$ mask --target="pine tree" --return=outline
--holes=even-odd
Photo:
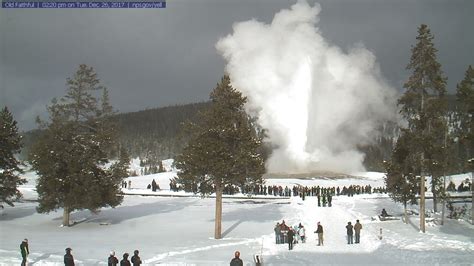
[[[161,161],[159,161],[159,167],[158,172],[161,173],[166,172],[165,168],[164,170],[163,162]]]
[[[457,100],[459,104],[458,114],[459,120],[458,135],[460,142],[464,148],[463,156],[462,158],[464,169],[471,171],[471,180],[472,178],[471,187],[472,198],[471,207],[471,223],[474,224],[474,85],[474,71],[471,65],[469,66],[466,72],[465,77],[457,86]]]
[[[244,108],[247,99],[231,86],[229,76],[224,76],[221,81],[213,91],[210,96],[212,103],[208,110],[200,114],[200,119],[195,123],[188,124],[188,128],[191,138],[183,152],[176,157],[175,165],[179,169],[178,182],[188,189],[203,194],[216,193],[215,234],[216,239],[221,239],[222,198],[223,188],[227,185],[233,185],[242,186],[246,184],[261,184],[264,171],[264,161],[259,151],[262,143]]]
[[[407,204],[417,204],[416,196],[419,189],[417,178],[414,173],[417,172],[417,168],[419,168],[419,161],[413,153],[410,153],[410,148],[413,138],[410,136],[411,132],[407,130],[403,130],[401,135],[397,141],[390,161],[386,163],[385,168],[386,166],[387,175],[385,179],[386,187],[388,194],[395,202],[401,202],[404,206],[404,211],[405,223],[408,223],[407,214]]]
[[[85,65],[80,65],[73,78],[67,80],[67,88],[66,95],[59,100],[53,99],[51,104],[48,108],[50,119],[49,124],[43,123],[44,130],[42,135],[34,146],[30,158],[33,169],[38,173],[37,189],[39,205],[36,209],[41,213],[53,211],[59,208],[63,208],[63,226],[69,226],[69,214],[75,210],[88,209],[94,212],[98,211],[101,207],[110,206],[114,207],[121,203],[122,199],[119,195],[121,179],[115,178],[103,167],[108,161],[107,153],[108,149],[115,141],[114,134],[107,121],[110,117],[111,112],[107,98],[98,99],[95,95],[99,91],[107,91],[101,86],[94,69]]]
[[[118,184],[122,182],[124,178],[125,178],[129,177],[129,173],[128,169],[130,164],[130,157],[126,149],[122,147],[120,151],[119,161],[115,163],[110,167],[109,172],[111,176],[111,180],[112,179],[116,180],[112,183],[114,184]]]
[[[468,160],[474,157],[474,69],[470,65],[465,73],[465,77],[457,86],[457,90],[456,94],[458,103],[457,108],[458,121],[457,134],[459,141],[464,149],[461,158],[463,162],[464,170],[471,170],[469,167]]]
[[[409,154],[416,155],[420,167],[415,172],[416,175],[423,175],[428,174],[432,176],[432,188],[435,212],[440,183],[440,166],[445,164],[446,159],[445,156],[447,154],[442,152],[445,142],[445,136],[447,133],[447,104],[445,96],[446,90],[446,79],[441,69],[441,64],[437,61],[436,56],[437,50],[434,46],[433,41],[434,38],[427,25],[422,24],[418,30],[417,43],[412,49],[412,57],[406,69],[414,71],[404,86],[406,90],[398,102],[401,108],[400,113],[408,123],[408,130],[412,133],[408,135],[412,138]]]
[[[18,132],[17,123],[13,118],[13,116],[6,106],[0,111],[0,203],[3,202],[11,206],[14,206],[13,201],[22,196],[17,187],[27,182],[26,180],[20,177],[19,174],[24,173],[20,167],[20,162],[15,158],[15,154],[19,153],[22,147],[21,138]]]

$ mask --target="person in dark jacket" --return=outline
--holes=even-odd
[[[243,262],[240,258],[240,253],[239,251],[235,251],[234,256],[235,257],[231,260],[230,265],[231,266],[243,266]]]
[[[27,261],[27,257],[29,254],[28,239],[25,238],[20,245],[20,249],[22,257],[22,261],[21,265],[24,266],[26,266]]]
[[[120,262],[120,266],[131,266],[131,264],[129,260],[128,259],[129,255],[128,253],[124,253],[123,255],[123,259]]]
[[[65,249],[66,253],[64,256],[64,262],[65,266],[72,266],[76,265],[74,263],[74,259],[71,253],[72,249],[68,247],[68,248]]]
[[[322,246],[324,241],[323,234],[323,228],[319,221],[317,224],[317,230],[314,232],[318,234],[318,246]]]
[[[115,252],[111,250],[110,255],[108,258],[108,266],[117,266],[119,261],[118,260],[115,256]]]
[[[351,223],[352,222],[348,222],[347,227],[346,225],[347,233],[347,238],[348,244],[353,244],[353,227]]]
[[[281,239],[281,230],[280,225],[277,221],[276,227],[275,225],[274,229],[276,240],[276,244],[280,244],[282,242]]]
[[[134,265],[132,266],[137,266],[141,265],[142,262],[139,256],[139,251],[137,250],[134,251],[134,256],[132,256],[131,261],[131,263]]]
[[[288,231],[287,235],[288,233],[288,238],[289,250],[292,250],[293,248],[294,234],[295,236],[294,230],[291,228],[290,227]]]

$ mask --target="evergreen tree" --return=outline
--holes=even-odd
[[[260,152],[262,142],[244,109],[244,105],[247,99],[231,86],[230,78],[226,75],[212,92],[210,96],[212,103],[207,111],[200,114],[200,118],[197,123],[189,123],[188,127],[191,137],[182,154],[178,155],[175,162],[176,166],[179,170],[178,177],[178,182],[188,189],[203,194],[216,193],[215,234],[216,239],[221,239],[222,196],[223,188],[228,185],[236,185],[240,187],[246,184],[261,184],[264,171],[264,161]]]
[[[110,167],[109,172],[114,182],[112,182],[113,185],[118,184],[120,184],[123,180],[125,178],[129,177],[129,173],[128,169],[130,164],[130,157],[128,153],[125,148],[121,147],[120,152],[119,161],[115,163]]]
[[[446,90],[446,79],[441,69],[441,64],[437,62],[436,55],[437,50],[434,46],[433,41],[434,38],[427,25],[422,24],[418,30],[417,43],[412,49],[412,57],[406,69],[414,71],[404,86],[406,90],[398,102],[401,108],[400,113],[408,123],[408,130],[412,133],[407,135],[411,137],[410,154],[415,155],[419,163],[419,167],[415,173],[417,175],[425,175],[427,174],[432,176],[432,188],[435,212],[440,183],[440,166],[445,165],[446,157],[446,153],[442,152],[445,142],[445,137],[447,133],[447,104],[445,96]]]
[[[407,204],[417,204],[416,196],[419,189],[417,178],[414,173],[417,172],[417,168],[419,168],[419,162],[417,157],[416,159],[416,154],[410,153],[411,142],[413,138],[410,136],[411,132],[407,130],[403,130],[401,135],[397,141],[390,161],[386,163],[385,167],[387,172],[387,175],[385,179],[386,187],[388,194],[395,202],[401,202],[404,206],[405,223],[408,223],[407,214]]]
[[[470,65],[465,73],[465,77],[457,86],[457,91],[456,93],[458,105],[457,112],[458,117],[457,126],[457,136],[463,148],[461,159],[463,163],[464,170],[472,171],[469,164],[467,163],[469,159],[474,158],[474,69]]]
[[[39,205],[36,209],[41,213],[53,211],[59,208],[63,208],[63,226],[69,226],[69,214],[75,210],[88,209],[94,212],[98,211],[101,207],[110,206],[114,207],[121,203],[122,197],[118,195],[120,191],[120,179],[113,177],[104,166],[108,161],[107,153],[108,149],[115,142],[113,129],[107,121],[112,113],[108,103],[108,99],[95,96],[99,91],[106,92],[105,88],[101,86],[94,69],[85,65],[80,65],[73,78],[67,80],[67,86],[66,95],[59,100],[53,99],[51,104],[48,108],[50,119],[49,124],[42,123],[44,130],[42,135],[32,149],[30,160],[34,170],[38,173],[37,189]]]
[[[24,173],[20,167],[20,162],[15,158],[15,154],[19,153],[22,147],[21,138],[18,132],[17,123],[6,106],[0,111],[0,203],[4,202],[10,206],[14,206],[13,201],[21,196],[21,194],[17,188],[20,185],[26,183],[26,180],[20,177],[19,174]]]
[[[159,161],[159,167],[158,172],[161,173],[166,172],[166,170],[164,168],[162,161]]]

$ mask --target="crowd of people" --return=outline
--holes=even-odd
[[[281,224],[278,221],[274,228],[276,244],[283,244],[288,243],[289,245],[289,250],[293,250],[293,244],[301,242],[304,243],[306,242],[306,230],[304,226],[300,223],[299,224],[292,227],[291,227],[286,224],[284,220],[283,220]]]
[[[142,264],[141,259],[139,255],[139,250],[135,250],[133,255],[129,261],[129,253],[123,253],[123,259],[119,261],[115,255],[115,251],[111,251],[109,256],[107,260],[109,266],[138,266]],[[20,252],[22,257],[22,261],[21,265],[26,266],[29,253],[28,239],[25,238],[20,245]],[[74,258],[72,254],[72,248],[68,247],[65,249],[64,262],[64,266],[74,266],[75,264]]]
[[[238,193],[262,196],[271,195],[269,196],[292,197],[302,197],[303,199],[308,196],[318,196],[323,197],[334,196],[338,196],[342,195],[351,196],[362,194],[381,193],[386,193],[386,189],[383,187],[378,187],[374,188],[369,185],[364,186],[358,185],[353,185],[338,187],[307,186],[297,185],[292,186],[272,185],[239,186],[233,185],[225,185],[223,189],[223,195],[233,195]],[[191,184],[187,187],[178,184],[175,179],[171,179],[169,185],[171,191],[177,192],[183,190],[187,192],[199,193],[198,184]],[[152,188],[151,184],[148,188]]]
[[[282,220],[282,222],[277,222],[274,228],[275,238],[275,244],[288,244],[288,249],[291,250],[293,249],[293,245],[299,243],[306,243],[306,231],[304,226],[300,223],[292,227],[286,224],[285,220]],[[354,244],[354,235],[356,244],[360,243],[360,234],[362,226],[359,220],[356,220],[356,222],[353,226],[349,221],[346,227],[347,235],[347,244]],[[314,232],[318,238],[318,246],[324,246],[324,230],[321,222],[317,222],[317,226]]]

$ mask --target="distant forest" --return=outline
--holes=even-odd
[[[183,135],[181,129],[184,122],[195,119],[197,113],[208,106],[208,102],[197,103],[171,106],[166,107],[149,109],[136,112],[122,113],[115,115],[115,119],[120,137],[120,146],[124,147],[129,153],[132,158],[139,157],[144,161],[146,165],[155,165],[160,160],[171,158],[180,153],[186,144],[186,136]],[[389,159],[394,145],[399,133],[397,124],[391,123],[387,123],[382,126],[380,136],[376,139],[372,145],[358,148],[366,154],[364,164],[368,171],[384,171],[383,165],[383,161]],[[29,149],[34,142],[41,130],[33,130],[23,133],[23,139],[24,147],[21,154],[22,159],[26,159]],[[454,111],[456,107],[455,96],[449,95],[448,99],[450,110]]]

